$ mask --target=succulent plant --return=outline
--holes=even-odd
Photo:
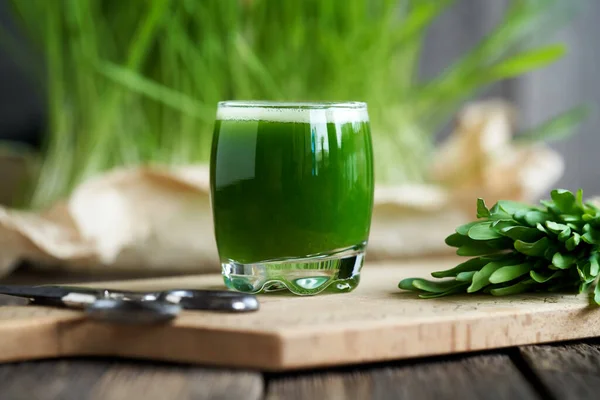
[[[453,278],[441,281],[434,281],[418,278],[403,279],[399,284],[400,289],[418,291],[421,298],[432,298],[461,293],[487,293],[498,296],[527,292],[577,291],[586,293],[594,285],[600,272],[600,255],[598,250],[600,242],[600,208],[589,202],[584,203],[582,189],[575,194],[569,191],[558,189],[551,192],[551,201],[541,201],[540,207],[509,201],[500,201],[488,210],[483,198],[477,201],[477,220],[458,227],[455,233],[447,237],[446,242],[449,246],[456,247],[459,256],[473,257],[451,269],[432,273],[433,278]],[[600,286],[595,285],[594,301],[600,305]]]

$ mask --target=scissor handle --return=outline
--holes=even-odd
[[[250,312],[259,310],[259,303],[256,296],[237,292],[206,290],[195,290],[177,289],[160,292],[157,297],[157,300],[161,300],[173,303],[178,304],[184,309],[199,310],[205,310],[229,312]]]
[[[117,299],[100,299],[85,308],[85,312],[89,317],[94,319],[112,323],[129,324],[151,324],[164,323],[172,320],[178,315],[181,310],[181,306],[176,304],[162,301],[136,301]]]

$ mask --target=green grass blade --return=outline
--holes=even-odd
[[[589,118],[593,108],[589,105],[580,105],[558,115],[536,127],[528,131],[522,132],[514,137],[514,142],[520,145],[525,145],[541,141],[551,141],[563,139],[572,135],[582,122]]]
[[[514,77],[536,69],[542,68],[555,62],[563,57],[567,51],[563,44],[553,44],[538,48],[521,53],[503,60],[490,68],[486,72],[486,79],[490,81],[495,81]]]
[[[97,71],[116,83],[125,87],[133,92],[141,94],[153,100],[186,114],[207,122],[212,122],[215,117],[215,110],[214,106],[207,106],[184,94],[173,90],[168,87],[152,81],[128,69],[106,62],[97,64]]]

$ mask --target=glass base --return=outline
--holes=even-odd
[[[230,260],[222,264],[222,272],[226,286],[237,291],[249,293],[265,293],[286,290],[297,295],[313,295],[324,292],[331,293],[337,293],[350,292],[359,285],[360,273],[363,264],[366,242],[356,246],[327,253],[298,259],[272,260],[265,262],[245,264]]]

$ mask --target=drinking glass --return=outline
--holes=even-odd
[[[211,156],[211,196],[215,235],[225,283],[231,289],[252,293],[288,290],[297,295],[310,295],[322,292],[349,292],[358,285],[370,228],[374,187],[372,146],[367,106],[361,102],[320,103],[261,102],[226,101],[218,104]]]

